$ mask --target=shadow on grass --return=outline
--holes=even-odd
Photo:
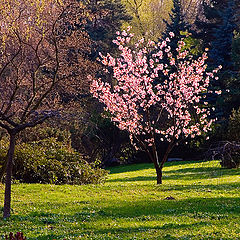
[[[124,165],[113,167],[107,168],[107,170],[110,170],[110,174],[113,174],[122,173],[136,171],[148,169],[153,169],[154,167],[152,163],[141,163],[139,164],[134,164]]]
[[[143,170],[148,169],[154,169],[154,167],[152,163],[141,163],[137,164],[132,164],[124,165],[113,167],[107,168],[108,171],[109,169],[111,174],[123,173],[127,172]],[[178,161],[168,162],[164,165],[167,166],[175,166],[188,164],[195,163],[201,163],[206,161],[202,160],[200,161]]]
[[[53,234],[47,234],[45,235],[32,238],[26,238],[29,240],[37,240],[35,239],[40,240],[53,240],[57,239],[61,240],[60,239],[62,240],[66,238],[63,236],[61,236]]]
[[[177,200],[177,196],[175,196],[176,200],[166,200],[138,201],[129,203],[123,202],[119,202],[119,206],[114,205],[101,209],[100,215],[104,216],[120,218],[134,218],[140,221],[148,220],[160,220],[164,219],[164,216],[172,216],[176,217],[181,216],[188,216],[197,219],[210,220],[214,220],[227,219],[230,214],[235,216],[239,216],[240,212],[240,198],[228,198],[224,197],[220,198],[194,198],[183,200]]]
[[[225,177],[237,175],[240,175],[240,169],[226,169],[215,167],[198,167],[194,168],[186,168],[167,171],[163,171],[163,181],[166,180],[195,180],[208,179],[212,179],[221,177]],[[106,180],[109,182],[120,182],[141,181],[152,181],[156,180],[156,176],[138,176],[136,177],[129,177],[113,179]]]
[[[172,230],[179,230],[179,233],[184,230],[188,230],[183,239],[190,239],[195,236],[191,232],[192,227],[199,232],[206,225],[214,225],[220,232],[222,226],[231,225],[234,220],[238,221],[240,214],[240,199],[235,197],[199,198],[198,193],[221,190],[226,191],[235,189],[239,189],[239,183],[209,184],[204,185],[200,184],[201,179],[238,175],[240,170],[228,170],[211,167],[201,167],[199,168],[189,168],[172,170],[164,172],[164,179],[184,180],[186,179],[195,180],[196,185],[164,185],[154,187],[155,192],[163,192],[165,196],[161,199],[148,198],[135,198],[131,201],[109,199],[106,205],[99,206],[96,200],[76,203],[72,202],[58,203],[60,202],[41,203],[37,206],[40,211],[33,211],[26,215],[14,215],[8,220],[4,221],[0,219],[0,231],[18,231],[29,228],[36,237],[26,239],[33,240],[74,239],[81,234],[86,235],[86,239],[115,239],[102,237],[109,233],[121,236],[121,234],[128,236],[132,239],[131,233],[140,235],[147,231],[157,231],[165,235],[156,239],[177,239],[172,234]],[[153,168],[151,164],[139,164],[124,167],[116,168],[122,172],[142,170],[142,169]],[[138,177],[107,180],[110,182],[133,181],[146,181],[155,180],[155,176],[138,176]],[[181,192],[193,191],[197,195],[191,198],[182,199]],[[121,226],[121,222],[126,222],[130,224],[136,222],[139,227],[127,227]],[[193,162],[171,162],[166,166],[187,164]],[[163,200],[172,193],[173,190],[175,200]],[[198,239],[219,239],[223,237],[210,237],[203,236]],[[108,222],[120,224],[120,226],[114,225],[107,226]],[[148,223],[152,221],[156,221],[154,226]],[[185,220],[190,220],[191,223],[186,223]],[[57,208],[57,214],[50,211],[55,211]],[[72,215],[72,209],[76,210]],[[175,220],[181,220],[178,224]]]
[[[179,185],[157,186],[158,190],[157,188],[156,191],[162,191],[166,192],[171,191],[182,191],[189,192],[195,190],[193,191],[200,192],[209,192],[214,191],[225,190],[227,189],[228,191],[236,189],[239,189],[239,183],[234,183],[224,184],[218,183],[220,184],[201,184],[201,182],[198,182],[198,183],[190,185]]]
[[[175,174],[182,173],[198,173],[196,174],[208,173],[217,172],[225,174],[234,175],[240,174],[240,169],[231,169],[221,168],[220,166],[212,167],[206,165],[202,167],[196,166],[198,167],[184,168],[173,170],[166,170],[166,173],[171,173]]]
[[[95,232],[95,233],[100,234],[104,234],[109,233],[114,234],[125,233],[129,234],[130,233],[134,233],[145,232],[151,230],[164,230],[169,231],[186,229],[190,229],[194,227],[202,227],[208,224],[207,223],[207,222],[202,221],[202,222],[190,224],[180,223],[179,224],[175,223],[168,223],[161,225],[160,223],[158,226],[154,226],[150,227],[149,226],[133,227],[116,227],[106,228]],[[178,238],[174,238],[172,239],[176,239]]]
[[[151,181],[156,180],[156,177],[154,176],[140,176],[136,177],[128,177],[124,178],[112,179],[108,179],[107,182],[127,182],[142,181]]]
[[[120,235],[124,233],[140,233],[149,230],[163,230],[170,234],[172,230],[182,230],[201,229],[204,225],[211,224],[215,225],[222,221],[222,224],[229,224],[240,215],[240,199],[227,197],[209,198],[194,198],[178,200],[176,195],[176,200],[137,200],[133,202],[119,201],[109,201],[109,206],[99,208],[93,205],[91,209],[76,209],[76,214],[69,214],[66,210],[64,214],[55,214],[47,212],[46,205],[40,206],[41,212],[33,212],[24,216],[13,215],[10,219],[3,223],[6,224],[13,222],[17,226],[22,226],[23,222],[25,226],[33,226],[37,229],[45,229],[43,236],[27,239],[31,240],[35,239],[40,240],[48,239],[51,240],[56,239],[71,238],[77,235],[84,234],[93,234],[101,238],[102,234],[108,233]],[[131,224],[133,221],[141,223],[138,227],[124,227],[108,226],[109,220],[115,222],[120,220]],[[58,229],[61,225],[63,227],[71,225],[66,231],[66,236],[60,235]],[[63,212],[66,204],[52,204]],[[167,219],[173,221],[172,219],[182,219],[179,223],[174,222],[162,224]],[[149,227],[148,221],[157,221],[157,224]],[[186,218],[195,223],[190,224],[183,222]],[[90,224],[99,222],[103,223],[98,226]],[[74,223],[81,223],[81,228]]]

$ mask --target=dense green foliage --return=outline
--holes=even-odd
[[[107,53],[108,52],[113,52],[116,46],[111,42],[115,37],[115,33],[119,30],[124,22],[128,22],[132,18],[126,11],[125,6],[121,2],[121,0],[89,0],[86,5],[87,9],[96,16],[91,19],[89,18],[85,27],[90,37],[94,43],[91,47],[92,48],[91,57],[94,58],[98,57],[99,52]]]
[[[240,141],[240,108],[237,110],[233,110],[229,120],[228,129],[228,137],[227,135],[228,139],[229,139],[233,141],[238,142]]]
[[[210,87],[213,92],[220,89],[223,93],[219,96],[213,93],[208,96],[208,99],[217,110],[213,116],[226,123],[227,122],[232,109],[239,107],[239,69],[236,65],[238,53],[238,49],[234,45],[235,40],[234,34],[238,31],[237,24],[237,16],[239,9],[239,5],[238,1],[232,0],[225,0],[223,1],[216,0],[212,1],[204,1],[202,8],[203,13],[195,20],[195,37],[201,41],[202,49],[209,48],[209,57],[208,64],[209,70],[221,65],[222,69],[219,73],[219,81],[212,81]]]
[[[28,240],[77,239],[103,239],[107,240],[114,239],[187,239],[210,239],[214,240],[227,239],[238,239],[240,232],[240,169],[229,170],[220,168],[218,162],[172,162],[167,164],[164,170],[164,185],[159,186],[155,185],[155,170],[151,164],[130,165],[112,168],[108,181],[103,185],[65,186],[34,184],[13,184],[13,211],[10,220],[0,220],[0,235],[10,231],[15,232],[22,231]],[[4,187],[0,185],[0,192]]]
[[[130,142],[128,134],[126,132],[122,131],[116,126],[108,118],[104,118],[99,114],[93,113],[90,120],[91,126],[86,130],[85,135],[82,139],[82,142],[92,159],[95,159],[102,163],[103,166],[109,166],[132,162],[136,151]]]
[[[20,182],[33,183],[75,184],[81,184],[98,183],[103,182],[107,174],[106,170],[101,169],[92,164],[89,163],[84,160],[81,155],[62,142],[57,142],[55,138],[51,138],[27,143],[21,143],[16,146],[14,161],[13,176],[15,180],[19,180]],[[3,163],[5,159],[7,151],[7,145],[3,139],[0,143],[1,144],[0,157],[0,162]]]
[[[186,33],[190,28],[189,24],[185,21],[183,12],[183,8],[180,0],[173,0],[173,7],[169,15],[170,19],[169,21],[164,20],[165,24],[166,24],[166,28],[163,35],[163,38],[169,37],[169,33],[172,32],[174,33],[174,37],[172,39],[170,43],[170,46],[172,50],[175,57],[176,59],[177,54],[176,50],[178,46],[178,42],[184,37],[184,33]]]

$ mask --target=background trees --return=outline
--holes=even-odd
[[[169,20],[169,14],[176,3],[176,1],[170,0],[123,0],[127,10],[132,16],[131,25],[133,27],[132,32],[136,35],[146,36],[146,38],[150,38],[156,40],[161,37],[165,30],[166,26],[163,19]],[[178,3],[182,6],[182,13],[186,22],[193,23],[198,13],[199,6],[202,1],[196,0],[182,0]]]
[[[133,28],[132,32],[133,31],[136,35],[145,36],[147,37],[155,40],[160,37],[165,28],[165,25],[163,21],[164,18],[168,18],[168,12],[171,10],[172,4],[171,0],[159,0],[161,1],[155,0],[151,1],[147,0],[124,0],[123,3],[125,4],[127,11],[131,14],[133,18],[131,21],[131,25]]]
[[[127,22],[133,18],[128,14],[124,6],[120,0],[89,0],[84,3],[86,8],[89,13],[91,13],[92,17],[87,18],[87,22],[85,26],[85,29],[94,44],[92,46],[92,57],[98,57],[99,51],[104,53],[109,52],[114,52],[115,47],[112,41],[115,37],[115,33],[122,27],[123,22]]]

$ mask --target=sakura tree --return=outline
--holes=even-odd
[[[106,72],[112,71],[112,76],[116,84],[113,86],[101,79],[92,79],[91,92],[99,101],[105,105],[105,109],[110,115],[113,122],[122,130],[128,131],[132,143],[137,149],[140,148],[147,152],[155,167],[157,175],[157,184],[162,184],[162,170],[170,152],[179,141],[201,135],[211,130],[213,120],[209,120],[210,109],[205,99],[206,94],[208,90],[209,82],[214,76],[218,69],[211,72],[207,72],[205,62],[207,58],[207,54],[203,53],[201,57],[194,59],[185,48],[184,42],[180,41],[177,49],[178,55],[176,59],[173,56],[169,44],[174,34],[170,33],[166,40],[158,43],[151,41],[145,42],[144,38],[131,45],[132,35],[129,30],[121,32],[117,32],[117,37],[114,43],[117,44],[120,52],[119,57],[113,57],[109,54],[106,56],[101,56],[101,61],[105,68]],[[157,147],[156,143],[158,138],[161,141],[166,141],[169,143],[163,158],[159,160]],[[167,56],[168,64],[163,64],[163,57]]]

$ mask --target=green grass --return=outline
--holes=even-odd
[[[102,185],[73,186],[65,185],[61,186],[34,184],[13,184],[12,201],[13,210],[11,218],[7,220],[0,220],[0,236],[9,231],[22,231],[30,239],[71,239],[173,239],[240,239],[240,169],[221,169],[217,162],[174,162],[165,164],[163,185],[157,186],[155,182],[155,172],[151,164],[142,164],[116,167],[111,169],[111,173],[106,183]],[[0,184],[1,208],[3,201],[3,186]],[[167,201],[168,196],[175,199]]]

